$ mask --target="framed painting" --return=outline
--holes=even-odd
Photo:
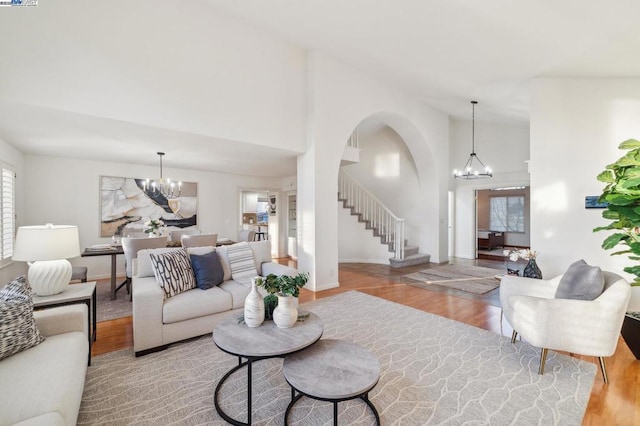
[[[585,196],[585,208],[588,209],[603,209],[607,207],[609,203],[605,202],[601,202],[603,203],[598,202],[599,198],[599,196]]]
[[[104,176],[100,176],[100,236],[103,237],[135,235],[144,232],[144,223],[151,219],[161,219],[167,227],[172,227],[184,229],[197,226],[197,182],[182,182],[180,194],[176,197],[167,198],[158,191],[144,184],[146,179]]]

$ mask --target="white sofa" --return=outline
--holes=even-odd
[[[219,321],[243,309],[245,299],[251,289],[231,279],[231,272],[225,246],[215,248],[225,272],[224,283],[206,290],[196,288],[165,299],[163,291],[156,281],[151,265],[149,253],[160,253],[180,249],[176,248],[166,248],[140,251],[134,263],[134,273],[132,285],[134,349],[136,357],[167,348],[168,344],[212,332]],[[297,275],[297,270],[271,261],[270,241],[248,242],[253,251],[258,275],[265,276],[269,274],[282,275]],[[189,253],[202,254],[215,249],[212,247],[187,248]]]
[[[42,425],[51,426],[76,424],[85,382],[89,351],[87,321],[88,310],[85,304],[77,304],[33,312],[40,333],[47,338],[36,346],[11,356],[0,361],[0,426],[12,425],[31,426]]]

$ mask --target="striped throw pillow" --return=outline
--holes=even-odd
[[[195,279],[189,257],[184,249],[174,251],[156,254],[150,253],[151,261],[156,281],[164,291],[166,299],[173,296],[192,289],[196,287]]]
[[[25,277],[20,276],[0,290],[0,360],[37,345],[45,339],[39,332],[33,314],[32,290]]]
[[[242,242],[227,246],[227,251],[231,272],[232,279],[237,282],[246,286],[251,286],[251,279],[258,275],[255,264],[253,252],[247,242]]]

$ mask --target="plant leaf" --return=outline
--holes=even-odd
[[[628,150],[640,148],[640,141],[632,138],[624,141],[618,146],[619,149]]]
[[[602,244],[602,248],[606,250],[608,250],[614,247],[623,240],[629,237],[625,234],[621,233],[616,233],[611,235],[604,240]]]

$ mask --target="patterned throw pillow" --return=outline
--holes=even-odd
[[[233,280],[246,286],[251,286],[251,279],[258,275],[255,264],[253,252],[247,242],[240,242],[226,247]]]
[[[189,257],[184,249],[174,251],[160,254],[150,253],[151,261],[157,283],[161,286],[165,293],[165,297],[168,298],[196,287],[195,277],[190,262]]]
[[[42,342],[45,338],[40,334],[33,316],[33,310],[32,291],[25,277],[20,276],[0,290],[0,360],[37,345]]]

